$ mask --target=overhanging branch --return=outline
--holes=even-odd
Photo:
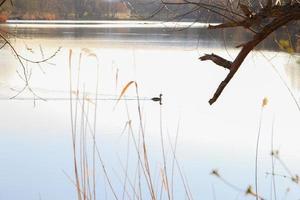
[[[261,27],[260,31],[254,34],[252,40],[249,41],[241,46],[242,48],[232,63],[221,57],[217,56],[213,54],[200,57],[201,60],[210,60],[217,64],[230,70],[228,74],[224,80],[220,84],[215,92],[213,96],[209,101],[210,104],[212,104],[217,101],[217,100],[227,85],[236,73],[247,56],[253,49],[269,35],[276,30],[281,27],[292,21],[300,20],[300,3],[296,3],[292,5],[278,6],[274,6],[270,8],[265,8],[261,9],[261,11],[250,18],[250,17],[237,23],[229,22],[232,24],[226,23],[222,24],[218,26],[211,26],[208,28],[224,28],[242,26],[248,29],[255,25],[263,19],[269,19],[269,23],[266,25]]]

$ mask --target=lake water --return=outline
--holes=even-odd
[[[167,194],[162,186],[161,170],[164,165],[161,148],[161,129],[163,134],[169,179],[171,179],[171,168],[174,161],[171,145],[176,144],[176,158],[194,199],[254,199],[233,189],[209,173],[216,168],[223,178],[245,191],[250,184],[254,187],[255,151],[260,117],[262,117],[260,142],[258,160],[258,176],[259,194],[267,199],[274,199],[272,188],[272,177],[267,174],[272,172],[271,155],[273,133],[273,149],[279,150],[281,159],[294,175],[300,173],[300,123],[300,113],[291,95],[299,102],[300,83],[299,56],[278,52],[260,50],[251,53],[219,99],[214,105],[210,106],[208,102],[218,85],[228,72],[210,62],[200,62],[197,58],[206,53],[215,53],[231,59],[239,52],[229,46],[224,47],[224,40],[213,37],[207,30],[196,28],[177,31],[171,28],[163,28],[159,25],[149,28],[123,25],[116,28],[106,24],[101,27],[92,25],[70,27],[63,25],[32,25],[24,24],[2,25],[3,29],[13,33],[16,37],[11,36],[11,42],[20,54],[32,60],[39,60],[51,55],[61,47],[57,55],[47,62],[40,65],[23,62],[30,73],[30,86],[35,94],[47,101],[37,100],[27,89],[14,99],[8,100],[25,86],[22,77],[22,68],[8,47],[1,50],[0,89],[0,161],[0,200],[31,199],[76,199],[72,145],[71,117],[75,118],[77,104],[77,140],[79,150],[85,142],[80,142],[86,132],[88,171],[91,175],[92,139],[89,128],[94,126],[95,96],[97,79],[99,84],[98,91],[96,131],[96,141],[108,174],[118,199],[137,199],[131,186],[138,188],[137,156],[133,136],[138,142],[141,134],[137,100],[116,101],[125,85],[134,80],[138,86],[142,118],[154,187],[157,197],[163,190],[162,199],[167,199]],[[300,195],[300,187],[289,179],[290,175],[280,161],[276,160],[275,165],[276,194],[278,199],[297,199]],[[105,177],[99,159],[96,159],[96,188],[97,199],[114,199]],[[187,199],[178,166],[174,164],[174,199]],[[126,92],[126,98],[135,99],[136,91],[133,83]],[[163,105],[148,100],[163,93]],[[144,178],[142,189],[143,199],[150,199]],[[70,74],[72,83],[73,113],[70,112]],[[80,89],[80,99],[85,92],[85,101],[80,100],[76,104],[76,88]],[[261,103],[266,96],[270,102],[262,111]],[[133,133],[128,132],[128,120],[131,120]],[[69,61],[71,51],[71,69]],[[126,187],[124,194],[124,180]]]

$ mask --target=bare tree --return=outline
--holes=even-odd
[[[236,47],[241,49],[233,61],[226,60],[226,59],[214,54],[207,54],[199,58],[201,61],[210,60],[216,64],[229,70],[228,75],[220,84],[213,96],[209,101],[210,104],[215,103],[223,91],[238,70],[249,53],[254,49],[272,33],[278,29],[290,23],[295,22],[300,19],[300,0],[256,0],[252,1],[248,0],[220,0],[216,1],[212,0],[161,0],[155,11],[149,16],[151,17],[155,16],[162,12],[172,12],[174,17],[170,20],[181,20],[195,14],[194,19],[195,22],[201,20],[200,14],[206,16],[214,15],[214,22],[219,22],[219,25],[209,25],[207,29],[226,29],[228,28],[235,29],[239,27],[244,29],[251,34],[251,38]],[[130,5],[135,5],[131,1]]]
[[[0,29],[0,50],[3,50],[3,48],[7,47],[11,50],[13,55],[15,56],[21,67],[21,72],[17,71],[17,73],[22,80],[24,81],[24,85],[22,89],[21,90],[17,92],[17,94],[10,98],[14,98],[16,97],[20,94],[27,89],[32,93],[35,98],[37,98],[42,99],[37,95],[35,93],[30,86],[31,70],[28,69],[25,63],[30,63],[39,65],[43,63],[46,63],[51,59],[57,55],[61,48],[60,47],[51,55],[47,57],[44,57],[43,53],[41,48],[42,59],[36,60],[30,59],[32,58],[27,58],[20,54],[18,51],[10,41],[10,37],[12,34],[6,31],[4,31]],[[6,2],[10,2],[10,5],[13,6],[13,1],[11,0],[2,0],[0,3],[0,8],[5,5]],[[15,37],[14,34],[13,37]]]

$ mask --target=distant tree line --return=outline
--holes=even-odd
[[[194,5],[189,3],[183,4],[184,0],[104,0],[12,0],[14,6],[11,6],[10,1],[6,1],[5,5],[0,8],[0,22],[8,18],[13,19],[46,20],[95,20],[118,19],[162,20],[169,21],[180,21],[203,22],[224,22],[224,17],[205,9],[196,10]],[[249,3],[249,1],[243,0],[198,0],[199,2],[213,5],[216,3],[219,5],[224,5],[224,9],[229,4],[238,4]],[[262,1],[254,0],[256,1],[251,1],[251,8],[262,6],[258,3]],[[166,2],[179,3],[177,4],[162,4],[162,2]]]
[[[221,21],[223,17],[207,12],[192,12],[179,18],[177,13],[185,13],[193,7],[192,5],[182,6],[168,6],[168,9],[158,12],[161,4],[161,0],[82,0],[13,0],[13,6],[2,6],[6,11],[1,11],[1,15],[7,16],[11,19],[46,19],[50,20],[57,19],[73,19],[77,20],[86,19],[92,20],[109,19],[140,19],[163,20],[187,20],[191,21],[195,20],[200,21],[208,21],[212,22]],[[219,0],[225,2],[227,0]],[[9,2],[5,3],[9,5]]]
[[[124,18],[130,18],[130,9],[127,9],[126,5],[120,1],[98,0],[18,0],[13,2],[13,6],[10,7],[9,18],[12,19],[45,19],[49,20],[60,19],[80,20],[85,19],[93,20],[100,19],[110,19],[114,18],[119,19],[123,17]],[[129,16],[125,16],[126,13]],[[124,15],[117,14],[119,13]]]

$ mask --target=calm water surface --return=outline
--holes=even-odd
[[[25,91],[14,100],[7,100],[25,85],[16,71],[22,72],[20,66],[8,47],[1,50],[0,95],[0,161],[0,198],[13,200],[22,199],[76,199],[73,172],[70,105],[68,100],[70,91],[69,55],[72,50],[71,67],[73,98],[77,86],[90,100],[85,101],[84,108],[92,124],[95,104],[93,100],[97,79],[97,63],[99,68],[99,99],[97,111],[97,143],[108,172],[119,198],[122,199],[124,172],[123,168],[128,161],[128,173],[130,178],[135,176],[137,159],[133,142],[129,137],[127,122],[131,120],[134,134],[138,139],[139,127],[139,120],[136,101],[120,101],[116,106],[116,101],[106,99],[116,99],[126,84],[132,80],[137,82],[141,101],[142,114],[152,173],[158,194],[161,186],[160,170],[163,165],[160,141],[160,126],[163,132],[168,166],[171,166],[173,156],[170,144],[174,145],[177,133],[176,157],[185,175],[194,199],[254,199],[241,192],[237,192],[221,181],[209,175],[212,169],[218,169],[220,174],[227,180],[243,190],[250,185],[254,186],[255,149],[260,117],[262,114],[261,136],[258,160],[260,195],[271,200],[271,177],[266,175],[271,169],[272,122],[273,124],[273,148],[280,150],[280,157],[294,174],[300,173],[299,119],[300,114],[289,92],[278,75],[284,80],[297,100],[299,99],[300,75],[298,57],[282,53],[261,50],[254,52],[248,57],[240,70],[215,105],[209,107],[208,100],[228,72],[209,62],[200,62],[197,57],[212,52],[232,59],[238,51],[229,47],[225,52],[222,41],[209,37],[208,33],[198,36],[196,29],[176,32],[165,29],[90,27],[30,27],[22,26],[17,29],[13,27],[4,27],[19,36],[11,40],[20,54],[37,61],[48,56],[61,47],[57,55],[47,63],[40,65],[25,63],[31,74],[30,85],[35,93],[48,101],[34,101],[31,92]],[[297,199],[300,194],[300,187],[280,175],[289,175],[277,161],[275,167],[278,198]],[[112,195],[106,182],[99,162],[97,162],[97,199],[112,199]],[[184,189],[179,173],[175,170],[174,199],[184,199]],[[143,99],[148,99],[158,95],[163,93],[163,105]],[[126,93],[128,99],[136,96],[133,84]],[[261,111],[261,102],[264,97],[269,98],[269,104]],[[81,103],[78,110],[78,116],[83,116]],[[84,127],[78,117],[78,128]],[[144,199],[149,198],[145,189]],[[168,199],[165,193],[161,198]],[[88,144],[92,142],[88,135]]]

